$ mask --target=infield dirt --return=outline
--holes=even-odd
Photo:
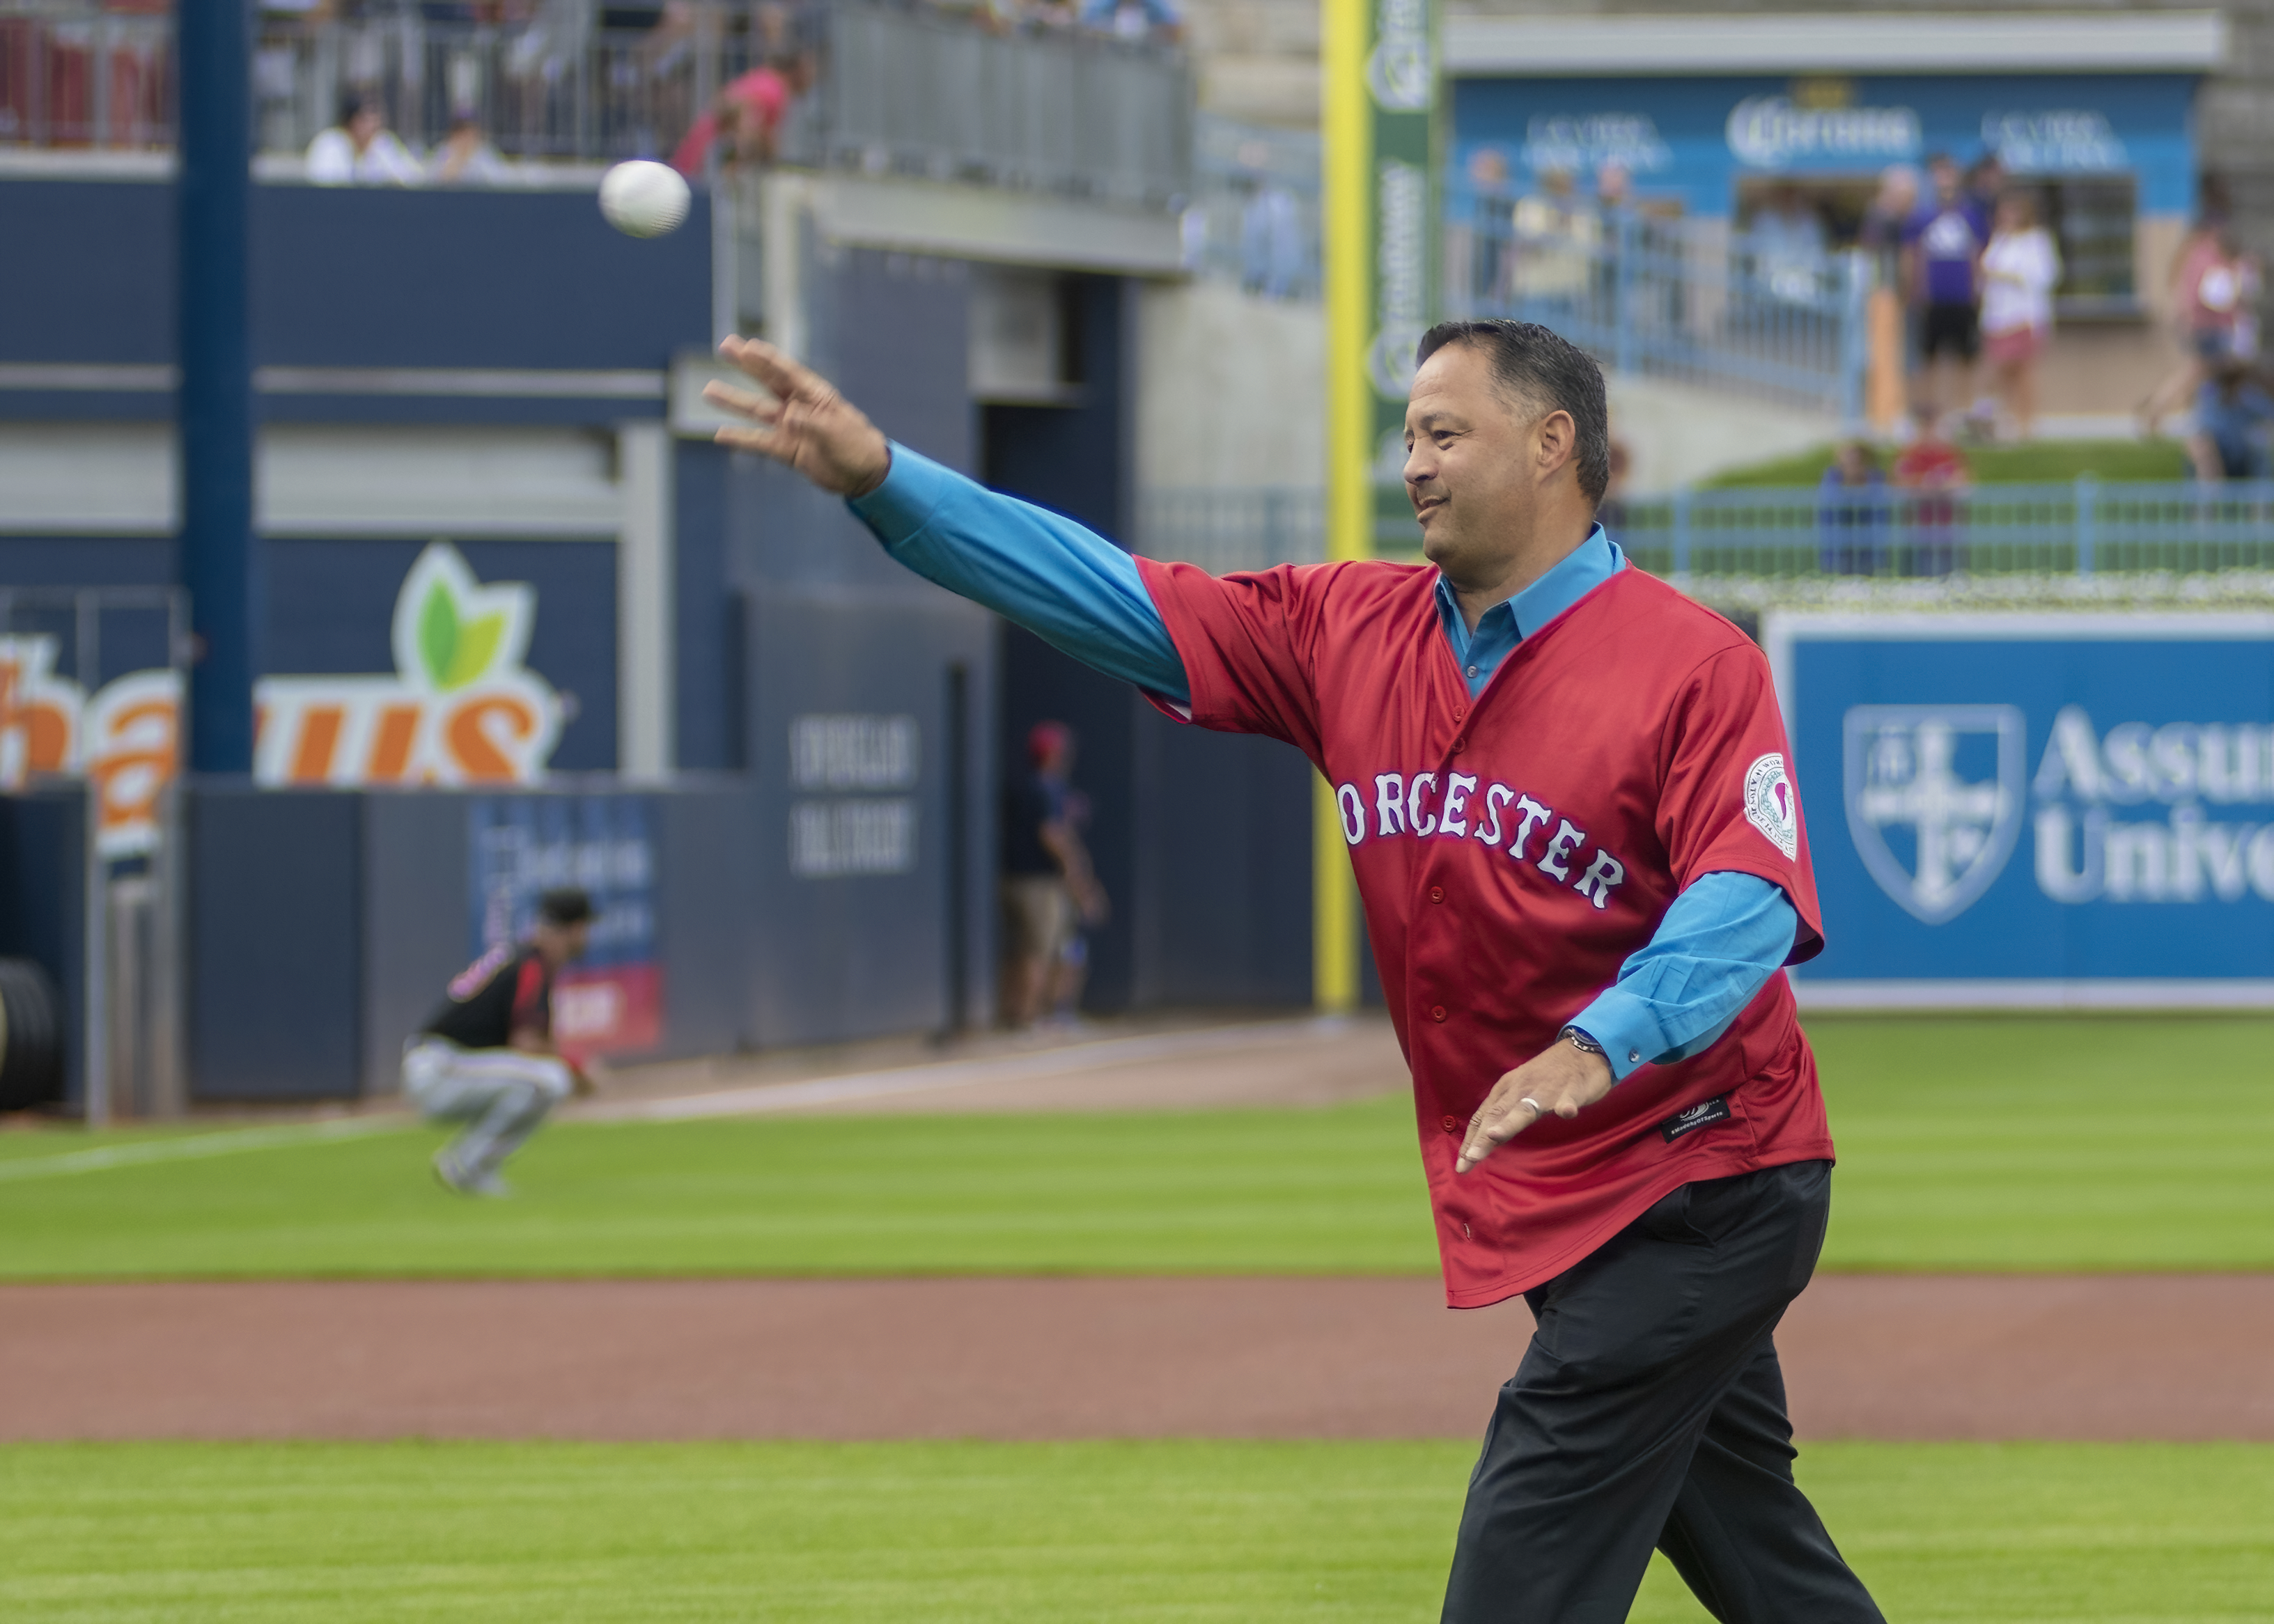
[[[1522,1304],[1450,1314],[1427,1279],[962,1279],[889,1281],[116,1283],[0,1288],[0,1440],[110,1438],[1045,1439],[1184,1436],[1371,1439],[1477,1436],[1531,1329]],[[2274,1440],[2274,1278],[2248,1276],[1834,1276],[1815,1282],[1780,1332],[1796,1422],[1803,1439]]]

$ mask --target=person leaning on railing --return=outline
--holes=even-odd
[[[1886,572],[1891,516],[1886,482],[1873,448],[1862,440],[1842,441],[1822,477],[1818,511],[1821,568],[1826,574],[1877,575]]]
[[[1970,485],[1970,468],[1963,453],[1941,432],[1941,415],[1932,405],[1922,402],[1914,408],[1916,436],[1897,457],[1893,470],[1894,485],[1915,493],[1908,505],[1909,549],[1902,574],[1926,576],[1947,575],[1955,568],[1960,499]]]
[[[425,171],[418,158],[387,125],[386,108],[377,98],[353,93],[343,100],[338,124],[319,133],[310,144],[305,159],[307,179],[318,184],[417,185],[425,180]]]

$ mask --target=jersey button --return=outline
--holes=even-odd
[[[1472,679],[1479,675],[1479,667],[1473,665],[1465,667],[1465,675]]]
[[[1465,707],[1457,704],[1452,710],[1452,716],[1456,722],[1465,718]]]
[[[1461,1119],[1452,1115],[1447,1114],[1441,1118],[1441,1127],[1445,1133],[1450,1135],[1458,1133],[1463,1124]]]
[[[1430,1012],[1434,1020],[1440,1023],[1446,1021],[1448,1018],[1448,1011],[1446,1007],[1441,1004],[1433,1007]]]
[[[1456,754],[1461,753],[1465,750],[1466,742],[1465,736],[1457,736],[1451,746],[1452,752]]]
[[[1429,897],[1433,903],[1441,903],[1444,900],[1445,893],[1442,888],[1438,886],[1434,886],[1430,889]]]

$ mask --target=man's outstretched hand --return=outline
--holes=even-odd
[[[705,400],[751,422],[750,427],[721,427],[714,437],[719,444],[766,455],[788,466],[821,488],[840,496],[857,497],[877,489],[890,470],[890,448],[885,436],[827,381],[779,350],[762,341],[730,336],[719,346],[722,356],[764,387],[765,395],[713,381],[704,387]]]
[[[1456,1173],[1465,1174],[1503,1144],[1534,1124],[1544,1113],[1575,1118],[1581,1109],[1607,1096],[1615,1080],[1607,1060],[1560,1040],[1532,1060],[1502,1076],[1471,1121],[1457,1160]]]

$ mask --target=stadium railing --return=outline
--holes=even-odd
[[[1814,487],[1688,490],[1607,503],[1604,526],[1640,567],[1673,577],[1921,579],[1954,575],[2078,575],[2274,569],[2274,481],[2195,483],[2104,483],[2088,476],[2065,485],[1992,485],[1952,493]],[[1157,488],[1140,497],[1137,552],[1198,563],[1216,573],[1322,558],[1325,502],[1320,491],[1302,488],[1223,490]],[[1419,542],[1411,521],[1391,522],[1405,499],[1397,487],[1383,487],[1378,500],[1377,551],[1383,556],[1412,556]]]
[[[966,182],[1159,208],[1180,206],[1193,186],[1193,88],[1183,56],[1163,45],[1075,29],[997,34],[937,9],[878,0],[841,0],[802,12],[797,38],[815,54],[818,81],[792,109],[778,137],[784,162]],[[610,32],[564,23],[574,9],[545,7],[526,22],[493,26],[429,22],[413,4],[353,21],[307,22],[270,12],[262,19],[252,68],[259,143],[265,154],[297,154],[336,118],[345,95],[376,95],[397,136],[418,152],[442,139],[460,110],[471,111],[494,148],[508,161],[596,163],[633,157],[666,158],[724,85],[760,64],[764,47],[725,25],[745,10],[705,0],[652,32]],[[0,0],[0,142],[41,147],[166,148],[175,139],[171,17],[112,13],[90,0]]]
[[[1611,371],[1672,380],[1829,410],[1846,422],[1860,421],[1867,355],[1865,307],[1872,281],[1867,255],[1802,245],[1763,233],[1732,232],[1724,220],[1656,218],[1632,207],[1605,206],[1593,199],[1481,188],[1463,177],[1447,189],[1444,268],[1447,311],[1451,315],[1539,321],[1581,346]]]

